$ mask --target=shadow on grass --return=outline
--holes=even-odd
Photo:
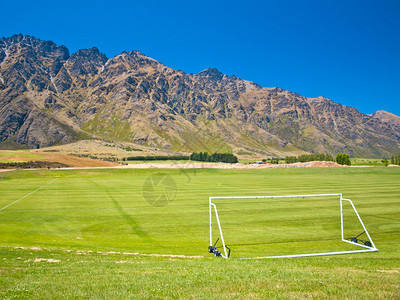
[[[135,219],[124,210],[108,189],[98,184],[92,180],[90,180],[95,186],[104,191],[107,193],[108,197],[113,203],[119,214],[126,222],[136,235],[145,240],[150,241],[151,241],[151,239],[147,232],[142,229]]]

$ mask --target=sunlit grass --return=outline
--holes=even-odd
[[[172,170],[127,169],[119,170],[58,170],[14,171],[0,174],[0,209],[16,200],[22,199],[0,212],[0,298],[104,298],[123,299],[131,297],[154,298],[234,298],[395,298],[399,298],[400,252],[398,246],[400,239],[400,172],[398,168],[336,168],[241,170],[198,169]],[[242,249],[236,248],[229,260],[215,258],[208,254],[208,196],[310,194],[340,192],[353,201],[380,252],[327,257],[243,261],[236,258]],[[285,207],[278,206],[253,214],[275,229],[275,236],[269,236],[270,241],[289,239],[278,220],[280,216],[285,217],[285,225],[292,227],[296,225],[304,228],[297,237],[301,241],[248,248],[255,256],[270,251],[297,253],[306,247],[317,252],[332,246],[316,241],[310,247],[309,236],[318,235],[317,229],[330,230],[332,222],[337,224],[338,213],[334,205],[321,210],[311,211],[303,216],[285,214]],[[166,184],[171,181],[156,181],[169,177],[174,183],[168,205],[160,207],[151,206],[142,193],[149,179]],[[230,237],[248,238],[241,231],[241,224],[253,221],[247,213],[235,220],[230,210],[223,218]],[[201,258],[159,257],[123,254],[124,252],[144,254],[164,254],[197,256]],[[263,233],[245,228],[247,233],[258,239]],[[154,193],[158,195],[165,193],[165,187],[155,186]],[[315,227],[306,222],[311,218],[315,219]],[[245,204],[248,211],[253,206]],[[47,261],[34,262],[41,258]]]

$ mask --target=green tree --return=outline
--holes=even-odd
[[[297,157],[293,156],[286,156],[285,159],[285,163],[289,164],[294,163],[296,163],[298,161]]]
[[[201,152],[199,153],[193,153],[190,155],[190,159],[194,161],[215,162],[216,162],[237,163],[238,161],[237,157],[233,154],[227,153],[213,153],[210,155],[206,152]]]
[[[336,161],[338,164],[345,165],[349,165],[350,167],[351,163],[351,162],[348,154],[344,153],[338,153],[336,156]]]
[[[271,164],[279,164],[279,158],[271,158]]]
[[[325,159],[327,161],[332,161],[333,163],[334,160],[332,155],[330,154],[326,154]]]

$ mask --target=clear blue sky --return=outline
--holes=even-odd
[[[124,0],[104,1],[51,1],[1,0],[0,36],[8,37],[17,33],[32,35],[43,40],[50,40],[68,47],[71,54],[79,49],[96,46],[110,58],[123,51],[138,50],[170,67],[189,73],[196,73],[208,67],[215,67],[223,73],[254,81],[265,87],[280,87],[308,97],[324,96],[344,105],[356,107],[362,112],[368,114],[381,109],[400,115],[400,0],[355,1],[303,0],[227,1],[178,1]]]

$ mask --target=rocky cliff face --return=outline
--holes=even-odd
[[[154,147],[193,151],[233,151],[240,154],[257,153],[268,155],[281,155],[298,151],[321,152],[337,152],[341,151],[360,156],[385,156],[400,150],[400,131],[398,126],[385,121],[377,115],[368,116],[361,113],[356,109],[344,106],[322,97],[308,98],[277,88],[264,88],[252,82],[226,76],[215,69],[208,69],[193,75],[172,69],[137,51],[125,52],[109,59],[96,48],[80,50],[70,56],[67,48],[27,36],[18,35],[0,40],[0,142],[14,142],[32,147],[39,147],[60,143],[66,143],[89,135],[111,139],[138,143]]]
[[[371,115],[373,116],[372,117],[376,118],[383,122],[388,124],[393,127],[399,132],[400,130],[400,117],[393,114],[389,112],[381,110],[380,110]]]

